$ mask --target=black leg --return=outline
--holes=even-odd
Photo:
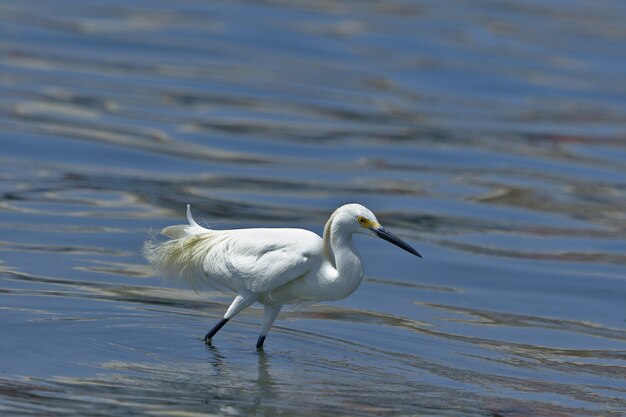
[[[266,338],[266,336],[264,335],[260,335],[258,338],[256,345],[257,350],[262,349],[263,347],[264,342]]]
[[[209,344],[214,335],[230,320],[228,319],[223,319],[218,323],[205,335],[204,340],[205,343]]]

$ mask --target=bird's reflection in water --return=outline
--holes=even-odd
[[[269,365],[270,357],[262,350],[258,351],[257,384],[259,388],[259,392],[262,394],[271,394],[274,384],[270,374]]]
[[[260,350],[253,353],[257,356],[257,374],[255,379],[252,373],[250,378],[242,381],[239,365],[245,366],[245,364],[235,364],[230,362],[227,356],[223,355],[217,347],[211,344],[206,344],[207,361],[215,371],[212,376],[221,380],[215,387],[215,391],[209,394],[209,398],[204,401],[206,405],[214,405],[221,402],[218,398],[222,400],[238,398],[235,402],[228,400],[229,406],[239,408],[247,414],[275,415],[273,411],[279,412],[275,407],[278,394],[276,390],[276,383],[272,377],[270,368],[271,356]],[[237,383],[232,383],[233,378],[237,379]]]
[[[213,365],[216,370],[220,371],[223,365],[224,357],[219,351],[217,347],[216,347],[211,344],[206,344],[205,346],[207,351],[211,354],[210,357],[209,363]]]
[[[257,370],[257,381],[256,379],[257,392],[255,397],[256,409],[259,414],[270,415],[278,415],[280,410],[276,408],[277,401],[279,396],[276,390],[276,383],[272,377],[269,364],[271,361],[271,356],[266,354],[262,349],[257,352],[257,359],[258,363]]]

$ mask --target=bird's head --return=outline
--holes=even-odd
[[[355,233],[378,237],[388,241],[416,256],[422,257],[417,251],[408,244],[384,228],[378,221],[376,217],[370,210],[363,206],[358,204],[347,204],[338,208],[333,215],[333,221],[338,223],[343,227]]]

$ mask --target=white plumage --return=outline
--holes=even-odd
[[[204,337],[207,344],[226,322],[248,306],[257,301],[265,306],[262,329],[256,347],[262,347],[265,337],[282,306],[286,304],[304,304],[345,298],[359,286],[363,276],[362,262],[353,245],[352,238],[353,233],[376,235],[397,245],[415,255],[420,256],[413,248],[384,229],[370,210],[358,204],[349,204],[340,207],[333,213],[325,226],[323,238],[312,232],[303,229],[263,228],[225,230],[213,230],[202,227],[194,221],[188,204],[187,211],[188,224],[165,227],[161,233],[172,239],[161,243],[149,241],[144,244],[144,253],[147,259],[166,277],[183,281],[195,288],[204,286],[232,290],[238,294],[221,321]]]

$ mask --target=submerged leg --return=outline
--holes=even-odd
[[[257,300],[258,296],[253,293],[247,292],[238,295],[231,304],[224,316],[224,318],[207,333],[204,338],[204,342],[208,344],[217,332],[233,317],[244,309],[251,305]]]
[[[263,346],[266,337],[271,327],[282,307],[282,305],[277,305],[273,306],[265,306],[264,310],[263,319],[260,335],[259,335],[256,346],[257,349],[261,349]]]

